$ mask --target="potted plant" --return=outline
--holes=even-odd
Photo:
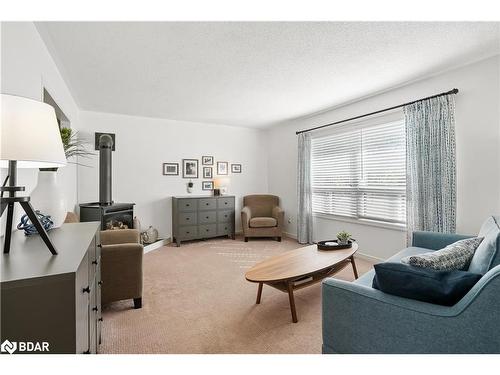
[[[342,231],[337,234],[338,244],[341,245],[347,245],[350,238],[351,238],[351,234],[345,231]]]
[[[63,191],[57,179],[57,175],[58,167],[54,168],[39,168],[37,185],[31,194],[31,201],[34,207],[44,215],[50,215],[54,224],[52,228],[57,228],[63,224],[67,213],[66,203]],[[66,158],[70,164],[74,164],[83,165],[75,161],[69,161],[77,157],[88,157],[94,154],[86,149],[86,142],[78,137],[78,132],[72,130],[71,128],[60,128],[60,133]]]

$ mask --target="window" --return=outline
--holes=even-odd
[[[330,134],[312,139],[312,190],[313,212],[323,214],[359,219],[373,220],[386,223],[405,224],[406,220],[406,158],[405,127],[403,118],[393,121],[367,125],[368,124],[347,126]]]

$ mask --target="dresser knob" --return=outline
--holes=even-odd
[[[99,281],[98,284],[100,286],[104,285],[103,284],[103,281]]]
[[[206,206],[210,205],[208,204],[210,203],[206,203]]]
[[[90,286],[85,287],[87,288],[83,288],[83,293],[90,293]]]
[[[93,263],[91,264],[97,265],[98,264],[97,260],[95,260],[91,262]]]
[[[206,216],[206,219],[209,219],[209,216]]]
[[[102,244],[97,244],[97,247],[102,248]]]
[[[97,312],[98,311],[98,307],[96,305],[95,308],[94,306],[92,310]]]
[[[98,319],[98,321],[102,322],[103,320],[102,316],[101,318]]]

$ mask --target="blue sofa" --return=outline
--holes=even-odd
[[[493,252],[487,267],[487,271],[475,286],[456,304],[452,306],[436,305],[387,294],[372,288],[373,269],[352,283],[332,278],[324,279],[322,286],[322,315],[323,353],[500,353],[500,229],[498,225],[500,217],[490,217],[483,225],[480,232],[485,238]],[[406,256],[440,249],[451,243],[472,236],[426,232],[413,232],[412,247],[407,248],[392,257],[387,261],[395,262]]]

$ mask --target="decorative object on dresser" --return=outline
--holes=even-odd
[[[34,206],[44,214],[50,216],[53,223],[53,228],[57,228],[63,224],[67,212],[65,196],[62,188],[57,178],[58,167],[46,167],[44,168],[39,168],[37,184],[31,193],[31,201]],[[70,128],[60,127],[60,134],[66,159],[69,161],[75,157],[87,158],[94,154],[86,150],[85,146],[86,142],[78,136],[78,132],[74,131]],[[59,124],[67,124],[69,127],[69,121],[64,121],[66,117],[54,102],[56,109],[55,113]],[[81,165],[81,163],[75,162],[71,163]],[[46,91],[43,92],[48,95]]]
[[[231,173],[241,173],[242,171],[242,169],[241,164],[231,164]]]
[[[202,165],[213,165],[214,163],[214,157],[212,156],[202,156]]]
[[[100,136],[99,175],[99,202],[80,204],[80,219],[82,222],[93,221],[100,221],[102,230],[118,228],[133,228],[133,209],[134,203],[114,203],[112,199],[112,154],[113,144],[112,137],[106,133]]]
[[[235,238],[235,196],[229,196],[211,197],[203,196],[177,196],[172,198],[172,227],[173,239],[179,247],[182,241],[209,238],[220,236],[227,236],[233,239]]]
[[[214,188],[218,190],[220,195],[224,195],[228,193],[228,188],[230,184],[230,181],[228,177],[219,177],[214,180]]]
[[[206,179],[212,179],[213,177],[213,168],[211,167],[203,167],[203,178]]]
[[[183,171],[183,178],[198,178],[198,160],[196,159],[182,159]]]
[[[246,243],[249,237],[275,237],[279,241],[281,241],[282,233],[284,222],[284,212],[279,206],[279,197],[272,195],[248,195],[243,198],[243,207],[241,213],[242,224],[245,241]]]
[[[202,190],[209,190],[209,191],[213,190],[214,186],[214,185],[213,181],[203,181],[202,184]]]
[[[163,163],[163,175],[171,176],[175,176],[179,175],[179,164],[177,163]]]
[[[142,267],[144,250],[139,241],[140,238],[139,231],[134,229],[126,230],[104,231],[100,232],[102,247],[101,251],[102,253],[102,303],[104,304],[120,300],[133,299],[135,309],[142,308],[143,269]]]
[[[220,175],[228,175],[228,162],[217,162],[217,174]]]
[[[359,246],[355,243],[352,248],[341,250],[328,252],[318,251],[315,245],[309,246],[289,251],[267,259],[253,266],[244,276],[248,281],[258,283],[258,290],[256,304],[260,304],[263,284],[266,284],[288,294],[292,317],[294,324],[298,321],[295,305],[293,291],[300,289],[321,281],[325,278],[333,275],[343,269],[348,265],[352,266],[355,278],[357,279],[358,275],[354,259],[354,255]]]
[[[188,193],[192,193],[194,185],[195,184],[191,181],[190,180],[187,184],[187,191]]]
[[[58,257],[51,257],[40,242],[32,237],[26,237],[20,230],[12,235],[12,254],[4,254],[0,257],[1,293],[2,300],[1,309],[0,341],[8,340],[13,341],[47,342],[49,346],[49,353],[97,353],[100,341],[102,320],[101,315],[101,263],[99,241],[99,222],[64,224],[59,228],[50,231],[50,239],[59,251]]]
[[[66,159],[60,134],[54,109],[52,106],[38,101],[16,96],[1,94],[1,122],[2,126],[1,135],[0,160],[6,161],[0,165],[4,167],[8,165],[8,174],[0,189],[1,193],[0,204],[0,216],[7,208],[6,226],[4,244],[4,253],[8,253],[10,249],[14,211],[14,204],[19,203],[28,216],[51,253],[55,255],[57,252],[48,235],[38,218],[28,196],[21,197],[16,195],[17,192],[26,190],[24,186],[17,186],[17,168],[60,167],[66,165]],[[3,196],[7,191],[8,197]],[[49,214],[47,211],[42,214]]]

